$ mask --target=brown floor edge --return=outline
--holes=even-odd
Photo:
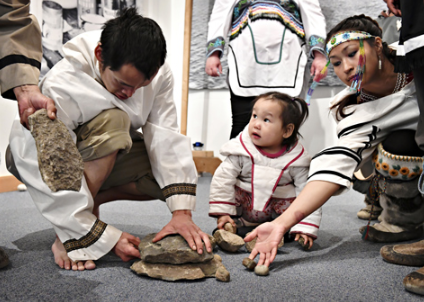
[[[17,190],[17,186],[22,183],[12,175],[7,175],[9,176],[0,176],[0,193],[8,192]]]

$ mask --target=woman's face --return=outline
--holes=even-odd
[[[329,55],[329,59],[333,66],[336,74],[346,85],[350,86],[355,78],[360,55],[360,44],[359,40],[352,40],[340,44],[332,49]],[[366,40],[364,40],[365,60],[365,72],[362,78],[362,87],[365,87],[373,81],[378,71],[378,55],[375,47],[370,45]]]

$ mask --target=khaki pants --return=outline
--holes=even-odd
[[[141,194],[145,194],[157,199],[165,200],[161,189],[154,178],[146,148],[142,134],[136,131],[130,129],[130,120],[126,112],[119,109],[110,109],[104,111],[88,122],[78,127],[74,131],[77,136],[77,147],[81,155],[84,162],[96,160],[119,150],[115,164],[109,176],[103,184],[100,191],[114,187],[134,182]],[[13,161],[13,158],[8,147],[6,154],[6,159],[7,167],[11,173],[19,178],[19,174]]]

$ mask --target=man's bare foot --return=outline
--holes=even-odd
[[[55,261],[55,262],[59,267],[64,269],[69,270],[71,269],[75,271],[77,270],[82,271],[86,269],[89,270],[95,269],[95,265],[94,261],[90,260],[84,261],[80,261],[76,263],[71,260],[68,256],[66,251],[61,241],[56,237],[55,241],[52,246],[52,251],[54,255]]]

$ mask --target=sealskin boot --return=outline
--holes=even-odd
[[[373,210],[370,209],[372,209],[372,205],[368,204],[365,208],[361,209],[357,214],[357,216],[359,219],[368,220],[376,220],[380,215],[382,211],[382,208],[378,206],[374,205]]]
[[[405,289],[409,291],[420,295],[424,295],[424,266],[416,271],[409,274],[404,278],[403,283],[405,287]]]
[[[408,231],[396,232],[387,232],[381,231],[377,229],[373,226],[369,226],[368,234],[365,236],[364,234],[367,230],[367,226],[364,226],[359,229],[359,232],[363,235],[363,239],[367,241],[375,242],[380,243],[385,243],[398,242],[407,241],[420,238],[423,234],[423,229],[420,227],[414,230]]]
[[[424,266],[424,240],[422,240],[417,242],[409,244],[389,245],[383,246],[380,251],[381,255],[385,261],[396,264],[410,266],[416,266],[420,267]]]
[[[0,250],[0,269],[5,267],[8,266],[9,262],[8,256],[7,255],[3,249],[1,247]]]

